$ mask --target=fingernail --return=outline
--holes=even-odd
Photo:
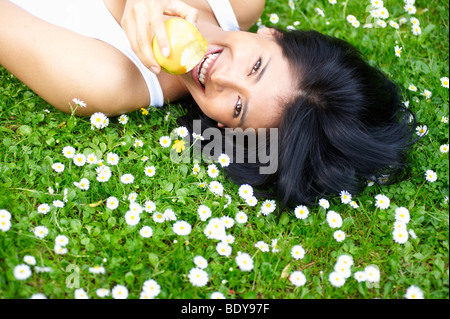
[[[153,67],[150,67],[150,69],[153,73],[157,74],[159,72],[159,68],[155,66],[151,66]]]
[[[163,47],[161,51],[162,55],[167,58],[168,57],[170,53],[170,49],[167,47]]]

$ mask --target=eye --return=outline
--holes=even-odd
[[[254,74],[255,73],[260,69],[262,61],[261,62],[261,58],[260,57],[253,67],[250,73],[250,75]]]
[[[241,112],[242,108],[242,102],[240,97],[238,97],[238,100],[235,106],[234,113],[234,117],[232,118],[237,118]]]

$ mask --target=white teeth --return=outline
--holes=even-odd
[[[220,53],[212,53],[214,54],[210,54],[204,57],[201,63],[200,62],[201,68],[198,70],[198,74],[197,75],[200,82],[204,85],[205,77],[208,69],[211,63],[212,62],[216,59],[219,54]]]

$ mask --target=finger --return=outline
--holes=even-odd
[[[195,8],[190,6],[184,2],[182,1],[174,1],[171,5],[166,8],[165,13],[169,15],[176,16],[178,16],[188,21],[194,25],[196,25],[199,17],[199,11]]]
[[[145,13],[145,9],[136,13],[136,38],[137,48],[136,53],[145,66],[150,69],[153,73],[158,74],[160,71],[160,67],[155,58],[153,53],[152,46],[152,40],[154,32],[146,14]]]
[[[170,54],[170,45],[167,33],[164,22],[163,16],[162,15],[160,16],[156,16],[152,17],[151,22],[151,28],[153,33],[157,40],[159,48],[160,48],[160,52],[164,57],[168,57]]]

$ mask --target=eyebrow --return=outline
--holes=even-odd
[[[239,123],[239,127],[241,127],[243,124],[244,123],[248,108],[249,105],[248,100],[249,99],[246,99],[242,113],[242,115]],[[260,81],[268,66],[270,62],[270,57],[269,60],[267,62],[256,77],[254,82],[256,83]]]

